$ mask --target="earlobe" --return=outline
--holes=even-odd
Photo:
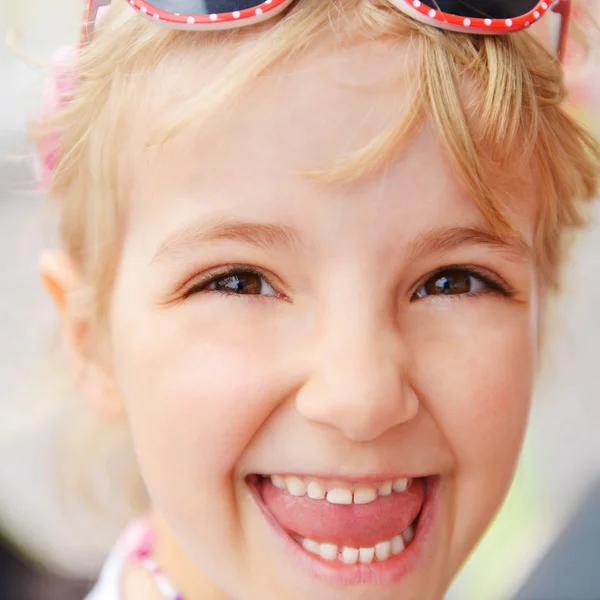
[[[65,251],[45,251],[39,258],[39,269],[42,281],[56,308],[61,321],[63,344],[70,367],[75,376],[78,387],[83,394],[87,403],[98,416],[104,420],[111,421],[120,420],[124,415],[124,410],[120,395],[109,366],[110,362],[107,349],[100,338],[100,334],[93,325],[94,319],[94,310],[91,302],[86,302],[82,293],[83,283],[77,270]]]

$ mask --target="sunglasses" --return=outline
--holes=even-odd
[[[551,47],[561,61],[564,55],[571,5],[571,0],[389,0],[400,11],[419,21],[439,28],[463,33],[499,35],[525,30],[549,13],[557,17],[552,32]],[[257,23],[275,16],[289,6],[295,0],[184,0],[125,0],[141,15],[162,25],[178,29],[193,30],[205,30],[228,29]],[[112,0],[86,0],[82,34],[82,43],[86,42],[93,32],[94,26],[102,9],[110,4]]]

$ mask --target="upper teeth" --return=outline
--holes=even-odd
[[[379,496],[388,496],[394,491],[400,493],[407,490],[410,480],[406,478],[398,478],[394,480],[387,480],[376,486],[358,485],[352,488],[337,484],[329,485],[313,479],[306,480],[296,476],[271,475],[270,479],[275,487],[286,490],[292,495],[299,497],[307,495],[310,499],[320,500],[324,499],[333,504],[347,505],[352,504],[366,504],[374,501]]]

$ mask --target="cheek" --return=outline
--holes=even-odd
[[[512,335],[499,331],[497,336],[486,335],[480,346],[475,339],[465,343],[460,352],[437,355],[441,366],[440,381],[440,390],[432,403],[432,412],[451,449],[459,469],[490,478],[490,482],[506,480],[512,472],[513,465],[518,455],[527,420],[533,383],[534,364],[530,336]]]
[[[420,327],[423,344],[419,352],[420,360],[417,367],[418,379],[426,407],[443,435],[454,462],[454,483],[452,517],[461,544],[467,549],[478,538],[501,503],[510,485],[526,427],[534,379],[537,350],[529,308],[521,305],[504,311],[482,304],[476,309],[468,311],[466,305],[455,312],[454,319],[432,317]]]
[[[518,453],[527,419],[534,378],[537,351],[535,333],[529,308],[523,305],[503,306],[504,300],[454,300],[463,306],[441,310],[416,319],[412,323],[417,346],[417,383],[429,409],[447,439],[458,463],[465,465],[487,463],[492,460],[501,464],[510,463]]]
[[[244,300],[216,298],[201,300],[201,305],[194,299],[178,307],[166,308],[164,312],[128,314],[125,321],[130,334],[115,345],[115,357],[118,368],[118,383],[125,402],[141,468],[150,486],[159,469],[162,480],[173,483],[185,474],[192,489],[202,475],[210,477],[213,485],[218,482],[224,485],[248,444],[286,392],[284,376],[285,368],[278,358],[284,356],[281,335],[277,336],[278,318],[262,319],[255,313],[261,309],[244,305]],[[210,310],[212,303],[223,303],[232,311],[228,318],[228,310]],[[123,330],[121,321],[116,313],[114,325],[116,331]],[[244,317],[244,312],[253,313],[253,319]]]

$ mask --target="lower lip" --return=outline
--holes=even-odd
[[[429,541],[434,527],[438,501],[439,477],[425,477],[425,499],[418,520],[414,539],[407,546],[402,553],[385,561],[373,563],[369,565],[346,565],[339,561],[326,561],[304,550],[278,523],[262,501],[257,487],[250,481],[248,485],[254,499],[267,521],[271,525],[279,540],[284,542],[283,550],[291,560],[312,577],[337,587],[349,587],[361,585],[374,585],[383,586],[397,583],[427,560],[431,545]]]

